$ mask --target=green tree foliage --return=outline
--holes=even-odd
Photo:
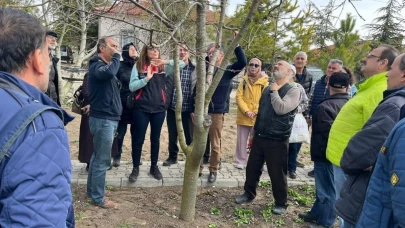
[[[343,61],[344,65],[350,68],[350,69],[354,69],[361,59],[370,51],[370,47],[369,42],[362,41],[359,36],[358,31],[354,31],[356,21],[349,13],[345,19],[341,20],[340,28],[332,33],[332,40],[334,45],[327,49],[321,50],[317,49],[319,57],[314,59],[314,62],[322,69],[326,69],[328,64],[331,59],[339,59]]]
[[[371,24],[367,24],[366,27],[371,31],[373,40],[378,42],[375,44],[382,43],[389,44],[394,46],[399,49],[403,49],[404,47],[403,43],[404,39],[405,28],[404,23],[405,19],[403,15],[401,15],[401,10],[404,8],[405,4],[401,4],[398,0],[389,0],[386,5],[378,9],[377,12],[379,14],[383,14],[380,16],[375,18]]]

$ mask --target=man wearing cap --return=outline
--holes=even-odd
[[[336,219],[336,215],[334,211],[334,205],[336,198],[334,186],[333,166],[326,158],[326,147],[328,140],[329,132],[333,122],[340,110],[349,99],[350,97],[348,93],[350,78],[348,74],[341,72],[336,72],[331,74],[328,85],[330,96],[321,102],[316,113],[313,117],[312,122],[311,152],[311,159],[314,163],[314,167],[316,194],[316,200],[311,210],[306,213],[299,214],[299,217],[305,221],[315,223],[321,227],[331,227]]]
[[[57,69],[57,64],[59,60],[56,56],[53,56],[51,51],[50,52],[51,64],[49,76],[49,83],[48,88],[45,93],[55,102],[60,106],[61,105],[60,100],[60,91],[62,88],[62,79],[61,79]],[[49,50],[55,50],[57,45],[57,33],[49,29],[46,33],[46,38],[48,45]]]
[[[387,85],[388,89],[383,92],[383,98],[372,115],[361,130],[350,139],[340,162],[341,167],[346,174],[347,178],[341,190],[340,197],[336,203],[336,208],[338,215],[344,218],[345,222],[349,223],[354,227],[356,224],[362,208],[373,167],[376,161],[378,154],[386,139],[396,123],[400,120],[401,112],[403,112],[405,101],[405,73],[405,57],[402,55],[397,57],[392,65],[391,70],[387,73],[388,81]],[[375,227],[373,224],[366,227]],[[384,227],[383,225],[378,227]]]
[[[382,146],[384,139],[388,134],[386,123],[382,124],[383,129],[381,131],[374,127],[379,125],[386,118],[390,119],[390,109],[383,105],[379,112],[375,111],[377,107],[383,99],[383,93],[387,88],[387,80],[386,76],[399,52],[394,47],[387,45],[382,45],[372,50],[362,61],[363,65],[361,70],[366,79],[361,83],[355,96],[349,100],[339,113],[334,122],[330,131],[328,142],[326,155],[328,160],[333,164],[335,190],[338,197],[335,208],[337,214],[340,218],[340,227],[346,227],[345,223],[348,222],[349,226],[355,224],[361,209],[363,201],[364,193],[367,183],[369,174],[359,171],[360,164],[367,164],[360,161],[365,158],[364,162],[371,158],[372,154],[371,150],[377,149]],[[345,150],[350,151],[344,160],[349,162],[343,162],[346,170],[343,170],[341,166],[341,160]],[[360,175],[357,183],[352,184],[356,175]],[[365,151],[370,151],[370,155],[364,155]],[[346,181],[347,174],[352,173],[348,176],[350,181]],[[398,122],[393,117],[391,121]],[[368,169],[372,164],[363,168]],[[375,117],[371,120],[369,120],[372,115]],[[368,158],[358,157],[360,155]],[[372,131],[379,131],[377,134]],[[374,156],[374,163],[377,156]],[[361,136],[356,136],[357,132]],[[392,129],[393,125],[389,128]]]

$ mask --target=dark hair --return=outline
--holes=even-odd
[[[27,13],[17,10],[8,8],[4,8],[0,10],[0,71],[11,73],[16,73],[20,72],[26,68],[26,63],[28,60],[31,53],[38,49],[42,49],[47,48],[46,41],[46,29],[39,21],[39,20]]]
[[[140,56],[137,62],[136,63],[136,67],[139,73],[145,72],[144,71],[144,66],[145,64],[148,65],[150,64],[150,60],[147,54],[148,54],[147,52],[148,50],[154,48],[148,45],[144,45],[141,51]],[[164,66],[160,66],[159,68],[159,72],[165,71],[164,70]],[[160,52],[159,50],[159,54],[158,58],[160,59],[161,57]]]
[[[400,66],[399,67],[400,71],[405,71],[405,54],[403,54],[400,60]]]
[[[355,77],[353,73],[349,68],[344,66],[343,69],[349,76],[349,80],[351,86],[352,85],[355,83]]]
[[[106,47],[106,38],[100,38],[98,41],[97,48],[97,52],[98,54],[101,53],[100,47]]]
[[[393,63],[395,59],[400,53],[395,47],[389,45],[383,44],[378,47],[384,48],[380,56],[380,60],[387,59],[387,61],[388,59],[387,70],[390,70]]]

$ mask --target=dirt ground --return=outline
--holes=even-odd
[[[237,108],[235,98],[235,89],[231,95],[231,104],[230,113],[226,114],[222,135],[222,162],[232,163],[234,161],[234,157],[236,146],[236,138],[237,134],[236,123],[236,112]],[[76,160],[78,159],[79,136],[80,122],[81,116],[73,113],[76,118],[66,126],[68,133],[70,142],[71,154],[71,159]],[[165,120],[162,130],[160,141],[160,151],[159,160],[164,161],[168,156],[168,134]],[[131,145],[129,128],[128,126],[128,131],[125,137],[124,141],[122,159],[124,161],[131,161]],[[298,160],[307,165],[312,165],[309,154],[309,148],[307,144],[303,144],[301,151],[298,156]],[[142,160],[150,160],[150,151],[149,128],[146,134],[147,136],[144,143],[142,153]],[[185,159],[181,151],[179,154],[179,160]],[[70,108],[65,107],[67,111]]]
[[[314,188],[310,186],[293,187],[289,190],[287,214],[281,216],[271,214],[270,210],[273,198],[267,182],[263,182],[264,187],[259,187],[257,197],[251,204],[241,205],[234,203],[235,197],[243,192],[242,188],[200,188],[197,197],[196,214],[195,221],[189,223],[178,219],[180,211],[181,187],[137,188],[126,188],[116,189],[112,188],[110,198],[119,204],[117,209],[104,209],[97,207],[91,205],[89,200],[85,195],[86,190],[84,186],[74,186],[73,189],[75,201],[75,209],[76,227],[120,228],[141,227],[166,227],[170,228],[185,227],[206,227],[210,228],[223,227],[287,227],[291,228],[296,227],[307,227],[310,225],[297,218],[298,214],[310,210],[314,197]]]

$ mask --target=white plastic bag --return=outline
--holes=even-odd
[[[296,114],[293,125],[291,134],[289,139],[289,143],[305,143],[309,144],[310,142],[310,138],[309,134],[308,125],[305,118],[304,117],[301,113],[297,113],[299,114]]]

